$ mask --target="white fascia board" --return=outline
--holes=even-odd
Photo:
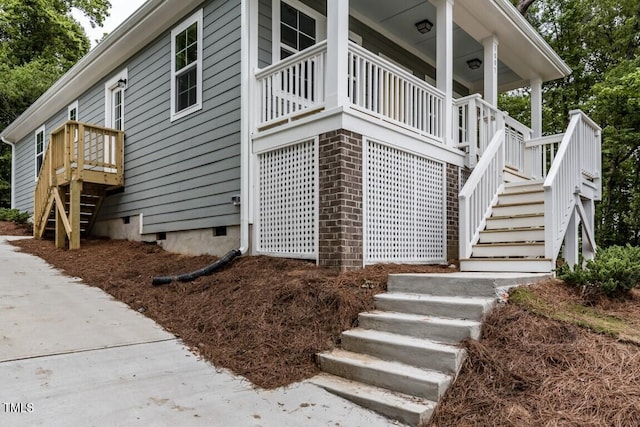
[[[203,0],[183,0],[179,2],[168,0],[150,0],[144,4],[69,70],[12,123],[0,133],[1,137],[17,142],[33,131],[33,123],[43,123],[119,67],[125,62],[200,4]]]

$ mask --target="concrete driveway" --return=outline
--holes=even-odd
[[[0,236],[0,426],[332,426],[389,426],[397,424],[305,382],[272,391],[257,390],[247,381],[200,360],[175,337],[150,320],[96,288],[86,286],[79,280],[64,276],[37,257],[18,252],[5,241],[16,238]]]

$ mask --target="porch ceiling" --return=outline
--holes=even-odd
[[[472,92],[483,91],[483,69],[470,70],[466,61],[475,58],[483,59],[483,39],[493,34],[499,38],[499,48],[498,83],[501,91],[524,86],[537,76],[546,81],[562,77],[571,71],[535,31],[506,0],[456,0],[454,4],[453,57],[455,78],[470,88]],[[371,0],[349,0],[354,15],[364,18],[371,23],[388,31],[416,51],[431,59],[431,63],[435,66],[436,50],[436,7],[426,0],[408,0],[378,1],[373,8]],[[428,18],[434,24],[434,28],[426,34],[418,33],[414,23]]]

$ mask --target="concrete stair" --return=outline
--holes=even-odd
[[[491,216],[487,218],[484,230],[480,230],[478,242],[472,246],[472,254],[470,258],[460,260],[460,271],[479,271],[490,272],[494,271],[513,272],[551,272],[554,268],[550,259],[545,258],[544,197],[542,181],[521,180],[505,183],[504,191],[498,196],[497,202],[492,208]]]
[[[518,284],[534,282],[549,275],[466,273],[445,274],[397,274],[388,276],[388,293],[376,295],[376,310],[359,314],[359,328],[342,332],[341,348],[316,355],[318,363],[324,373],[312,378],[311,382],[347,399],[410,425],[422,425],[429,420],[438,401],[453,382],[463,363],[465,353],[458,343],[466,338],[479,339],[481,330],[481,323],[494,304],[497,286],[507,288]]]

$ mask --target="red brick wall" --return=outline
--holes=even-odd
[[[446,197],[447,215],[447,258],[450,262],[457,261],[459,257],[459,201],[458,197],[459,191],[459,169],[456,165],[446,164],[446,189],[447,193]]]
[[[335,268],[341,271],[360,268],[363,264],[363,218],[362,157],[362,135],[342,129],[319,135],[319,262],[320,266]]]

